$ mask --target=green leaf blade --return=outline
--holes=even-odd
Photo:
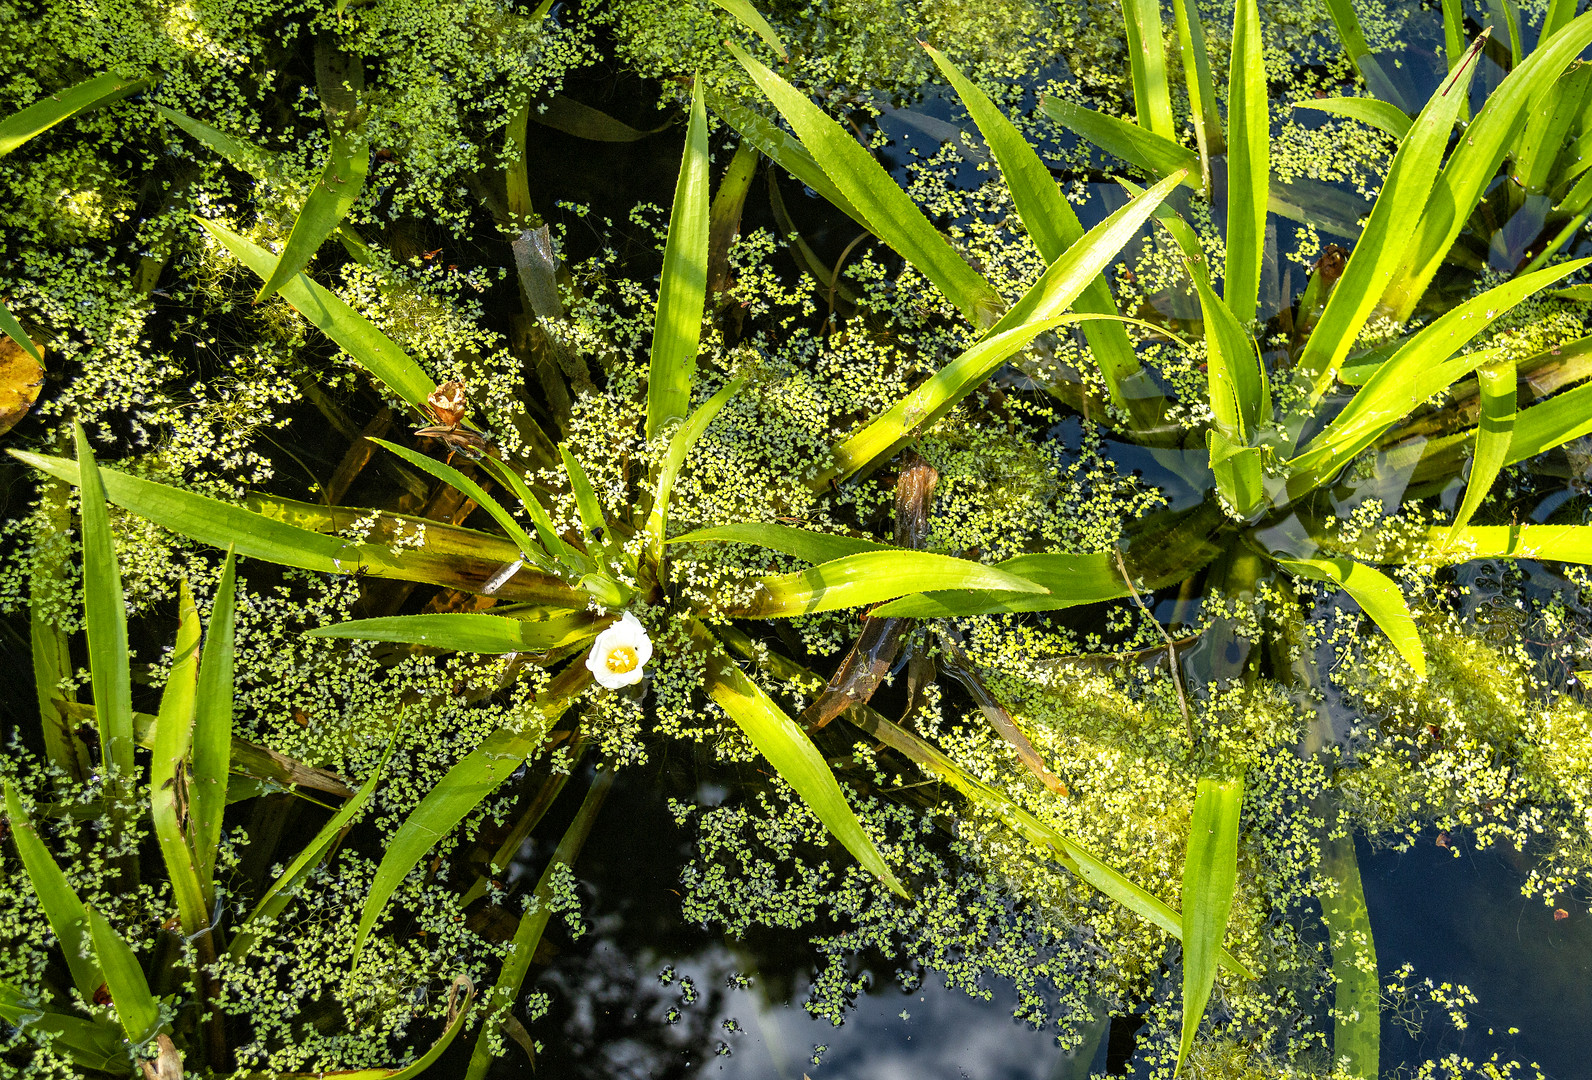
[[[731,42],[727,46],[792,127],[804,147],[821,166],[835,186],[881,238],[934,283],[938,290],[976,326],[987,327],[1004,304],[997,291],[960,256],[930,223],[912,199],[852,135],[794,87]]]
[[[1123,0],[1124,25],[1136,114],[1138,125],[1146,130],[1169,139],[1176,135],[1172,112],[1164,46],[1164,31],[1159,0]]]
[[[1450,543],[1458,537],[1488,494],[1509,456],[1517,403],[1517,378],[1515,362],[1510,358],[1484,365],[1477,369],[1479,394],[1480,416],[1475,452],[1463,499],[1449,533]]]
[[[34,361],[42,365],[43,358],[38,348],[6,305],[0,302],[0,330],[27,353]]]
[[[125,601],[109,523],[105,486],[82,424],[74,425],[81,478],[81,502],[85,621],[102,761],[113,770],[118,789],[133,783],[134,739]]]
[[[1185,181],[1196,187],[1200,164],[1198,155],[1171,139],[1134,124],[1053,96],[1046,96],[1039,107],[1047,117],[1107,152],[1157,177],[1167,177],[1179,171],[1186,172]]]
[[[1054,262],[1085,234],[1073,208],[1037,152],[982,90],[932,46],[924,45],[928,54],[959,95],[999,165],[1019,215],[1047,266]],[[1085,321],[1083,330],[1110,388],[1141,373],[1141,366],[1124,326],[1113,320]],[[1117,305],[1103,273],[1090,280],[1074,304],[1078,312],[1118,315]]]
[[[1213,988],[1237,880],[1237,838],[1243,791],[1242,780],[1218,781],[1202,778],[1199,782],[1188,838],[1182,893],[1183,995],[1182,1035],[1174,1075],[1181,1071]]]
[[[710,696],[745,733],[759,751],[858,862],[896,894],[906,899],[907,893],[857,819],[827,762],[799,726],[713,642],[707,689]]]
[[[888,545],[867,539],[834,535],[797,527],[772,523],[739,523],[698,530],[670,539],[669,544],[719,541],[751,544],[769,548],[813,564],[823,563],[861,553],[894,550]]]
[[[1424,650],[1412,615],[1401,591],[1394,581],[1378,570],[1346,558],[1294,558],[1276,557],[1278,564],[1296,576],[1337,584],[1347,592],[1388,638],[1419,678],[1427,676]]]
[[[397,643],[484,654],[543,652],[562,648],[593,636],[601,629],[599,619],[584,612],[575,612],[538,621],[529,621],[482,613],[440,613],[372,618],[325,626],[308,631],[306,636]]]
[[[1117,256],[1184,176],[1179,173],[1164,179],[1104,220],[1061,255],[983,338],[907,394],[882,415],[836,446],[832,467],[816,479],[847,478],[893,452],[946,414],[1011,356],[1041,334],[1068,321],[1086,320],[1097,316],[1062,314],[1099,273]],[[1112,386],[1113,401],[1127,409],[1131,404],[1120,382]]]
[[[1346,1072],[1359,1080],[1377,1080],[1380,1074],[1381,987],[1371,924],[1352,836],[1329,837],[1322,845],[1322,873],[1338,886],[1334,895],[1320,895],[1323,919],[1329,932],[1334,988],[1332,1053],[1336,1061],[1346,1061]]]
[[[645,527],[644,548],[649,562],[656,568],[661,562],[667,529],[667,512],[673,486],[688,454],[723,407],[744,386],[744,380],[738,378],[729,382],[699,407],[671,438],[656,479],[653,503]]]
[[[193,733],[192,785],[190,789],[190,822],[192,846],[207,901],[214,895],[214,875],[231,764],[234,693],[235,599],[236,581],[234,552],[229,548],[216,596],[198,672]]]
[[[151,751],[150,790],[152,823],[169,877],[184,934],[196,935],[209,923],[208,906],[194,856],[181,823],[188,791],[186,765],[191,750],[199,665],[200,622],[187,580],[181,581],[179,595],[179,625],[173,657],[155,721]]]
[[[501,1027],[501,1018],[507,1014],[516,1000],[553,911],[555,877],[559,870],[571,867],[587,839],[614,780],[615,772],[610,768],[599,772],[575,816],[538,879],[533,891],[531,905],[521,917],[512,940],[511,951],[503,964],[487,1004],[487,1016],[471,1056],[465,1080],[485,1080],[494,1059],[489,1045]]]
[[[1370,216],[1298,362],[1302,375],[1313,380],[1310,402],[1316,404],[1331,385],[1342,362],[1402,264],[1413,242],[1409,223],[1419,219],[1431,195],[1448,141],[1466,96],[1480,42],[1476,42],[1461,69],[1433,95],[1401,143]]]
[[[128,79],[113,73],[106,73],[44,98],[0,121],[0,157],[4,157],[34,136],[80,113],[122,99],[147,87],[149,81]]]
[[[142,1046],[158,1033],[162,1025],[160,1009],[134,952],[117,931],[94,908],[84,907],[95,951],[105,975],[105,982],[115,1006],[119,1022],[134,1046]]]
[[[763,15],[747,0],[712,0],[716,5],[732,15],[750,29],[768,45],[783,61],[789,59],[788,52],[774,29]]]
[[[1126,596],[1130,593],[1111,554],[1044,553],[1019,556],[995,565],[997,569],[1026,579],[1049,590],[1048,594],[1004,594],[966,590],[909,594],[872,610],[875,617],[941,618],[991,613],[1055,610]]]
[[[106,980],[100,963],[86,938],[89,932],[85,910],[82,902],[39,836],[8,779],[3,783],[6,812],[12,836],[30,883],[64,955],[75,988],[85,1004],[92,1002],[96,993]]]
[[[1236,0],[1229,88],[1228,176],[1227,189],[1227,261],[1222,297],[1239,322],[1246,326],[1256,320],[1260,282],[1266,246],[1266,221],[1270,190],[1269,96],[1257,0]]]
[[[330,131],[330,157],[322,175],[303,205],[273,270],[254,298],[257,303],[269,297],[305,269],[317,250],[339,227],[362,192],[370,161],[370,146],[362,132],[348,132],[340,125],[333,125]]]
[[[0,1018],[23,1032],[39,1032],[48,1040],[52,1050],[69,1058],[75,1064],[96,1071],[127,1074],[131,1064],[122,1031],[112,1024],[57,1011],[34,1003],[17,986],[0,981]]]
[[[370,441],[392,453],[408,463],[462,492],[484,509],[504,530],[521,551],[534,559],[545,558],[545,552],[525,531],[513,515],[474,481],[452,466],[410,449],[386,440],[372,437]]]
[[[1356,120],[1376,128],[1400,140],[1406,137],[1412,125],[1412,119],[1398,107],[1380,99],[1371,97],[1334,97],[1302,100],[1293,104],[1293,108],[1319,111]]]
[[[1551,39],[1545,32],[1536,49],[1510,72],[1470,123],[1432,191],[1414,215],[1400,219],[1401,228],[1410,233],[1409,221],[1416,222],[1402,263],[1380,299],[1396,319],[1406,319],[1412,313],[1489,185],[1493,182],[1512,142],[1517,138],[1527,112],[1543,107],[1559,76],[1592,42],[1592,11],[1568,21]]]
[[[423,412],[427,397],[436,387],[435,382],[394,342],[331,291],[310,280],[307,275],[297,274],[281,285],[277,291],[290,305],[352,357],[370,374],[412,407]],[[269,281],[280,262],[277,257],[214,221],[194,219],[255,274]]]
[[[760,580],[761,587],[748,609],[738,613],[751,618],[776,618],[866,605],[897,598],[911,592],[944,589],[968,589],[1015,593],[1045,593],[1044,586],[984,564],[925,552],[900,549],[854,554],[798,572]]]
[[[386,848],[361,913],[354,946],[354,964],[385,905],[402,882],[436,844],[511,775],[542,741],[551,725],[592,680],[583,665],[562,673],[538,700],[534,713],[518,731],[499,727],[446,773],[402,824]]]
[[[708,128],[699,78],[694,83],[685,148],[678,177],[667,236],[660,290],[651,348],[647,396],[646,437],[651,439],[672,420],[684,420],[688,411],[706,299],[710,206]]]

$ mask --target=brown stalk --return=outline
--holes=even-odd
[[[823,692],[802,714],[802,722],[810,732],[820,730],[852,705],[869,701],[895,662],[911,620],[895,618],[876,619],[870,616],[864,618],[862,631]],[[909,450],[897,482],[894,540],[902,548],[920,548],[926,540],[929,530],[929,509],[938,475],[931,465]]]
[[[1014,749],[1023,765],[1049,789],[1064,798],[1071,796],[1068,788],[1048,767],[1039,753],[1013,719],[1008,711],[988,689],[974,671],[971,663],[959,644],[947,633],[942,632],[940,638],[946,659],[943,666],[945,671],[960,681],[977,703],[993,729]]]

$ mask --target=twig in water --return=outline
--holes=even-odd
[[[1190,741],[1193,742],[1193,729],[1186,694],[1182,683],[1175,643],[1167,631],[1144,604],[1127,570],[1120,546],[1114,552],[1119,570],[1134,602],[1152,623],[1165,641],[1170,671],[1184,720],[1189,730]]]

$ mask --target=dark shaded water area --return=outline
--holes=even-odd
[[[548,1013],[529,1027],[543,1045],[535,1067],[516,1046],[495,1065],[495,1078],[551,1076],[622,1080],[705,1078],[780,1080],[839,1078],[957,1080],[1078,1080],[1105,1075],[1136,1076],[1137,1017],[1084,1019],[1084,1044],[1069,1054],[1056,1045],[1054,1027],[1039,1029],[1011,1018],[1016,994],[999,978],[986,981],[987,1001],[950,988],[930,969],[910,991],[901,988],[893,960],[877,956],[856,958],[854,970],[868,972],[869,990],[851,1004],[840,1027],[803,1009],[817,968],[809,931],[758,931],[741,940],[682,920],[679,871],[692,855],[690,830],[676,826],[659,785],[639,771],[620,778],[575,868],[582,885],[584,934],[577,940],[557,918],[549,926],[540,957],[548,963],[523,989],[549,995]],[[1469,1026],[1457,1032],[1438,1004],[1422,993],[1384,1001],[1381,1076],[1411,1075],[1420,1061],[1449,1056],[1533,1063],[1551,1080],[1587,1077],[1592,1048],[1592,920],[1579,908],[1556,918],[1555,910],[1519,893],[1528,866],[1519,854],[1474,850],[1467,837],[1433,833],[1404,853],[1358,845],[1383,984],[1405,963],[1415,965],[1414,989],[1424,980],[1468,987],[1477,1000],[1464,1008]],[[528,843],[514,872],[531,881],[551,850],[552,841]],[[704,783],[698,797],[709,804],[723,796],[723,789]],[[572,783],[562,811],[569,814],[580,797]]]

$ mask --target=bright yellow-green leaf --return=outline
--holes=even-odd
[[[646,437],[651,439],[671,421],[684,420],[688,411],[704,312],[709,242],[709,162],[708,131],[700,78],[694,82],[685,148],[678,177],[668,231],[652,341],[647,393]]]
[[[1410,117],[1396,106],[1374,97],[1333,97],[1303,100],[1292,104],[1294,109],[1313,110],[1357,120],[1381,130],[1401,141],[1407,134],[1412,124]]]
[[[192,937],[210,924],[209,909],[193,851],[182,825],[190,799],[187,764],[191,750],[199,665],[200,620],[186,579],[179,585],[179,624],[171,663],[154,727],[150,769],[151,820],[172,887],[183,932]]]
[[[1313,380],[1310,404],[1317,403],[1331,385],[1361,329],[1375,311],[1385,289],[1407,259],[1413,243],[1411,223],[1419,218],[1432,192],[1451,133],[1466,97],[1480,41],[1472,47],[1469,61],[1436,91],[1401,143],[1370,216],[1341,276],[1298,362],[1302,375]]]
[[[1223,299],[1241,325],[1247,326],[1256,319],[1258,294],[1266,243],[1266,220],[1270,191],[1269,93],[1256,0],[1236,0],[1229,84],[1227,159],[1227,260],[1223,290]]]
[[[1285,569],[1300,577],[1335,583],[1344,589],[1384,633],[1418,676],[1424,680],[1426,673],[1424,651],[1413,617],[1397,584],[1378,570],[1345,558],[1279,558],[1275,560]]]
[[[1237,838],[1243,790],[1243,780],[1217,781],[1201,777],[1189,830],[1182,889],[1183,1001],[1182,1034],[1174,1075],[1181,1071],[1213,989],[1237,878]]]
[[[1479,393],[1480,419],[1474,457],[1463,500],[1449,533],[1450,543],[1458,537],[1488,493],[1508,458],[1516,411],[1517,387],[1516,365],[1512,359],[1503,359],[1477,368]]]
[[[414,408],[423,411],[426,399],[437,385],[400,347],[341,299],[303,274],[297,274],[279,287],[280,295],[309,321],[348,353],[369,373]],[[270,278],[278,265],[277,257],[214,221],[194,219],[253,272],[263,278]]]
[[[1055,610],[1129,595],[1129,591],[1112,554],[1043,553],[1019,556],[995,565],[995,569],[1018,576],[1050,590],[1045,594],[1021,594],[963,590],[909,594],[872,610],[876,617],[942,618],[976,614]]]
[[[363,619],[320,627],[307,632],[307,636],[402,643],[467,652],[493,654],[548,651],[565,647],[596,635],[602,625],[596,616],[582,611],[536,621],[530,621],[483,613],[438,613]]]
[[[1053,263],[1084,235],[1084,229],[1056,181],[1035,150],[987,95],[932,46],[923,46],[958,94],[982,133],[1001,170],[1021,219],[1046,265]],[[1114,403],[1130,405],[1122,390],[1123,382],[1142,377],[1142,368],[1123,324],[1111,319],[1086,321],[1082,327]],[[1073,305],[1077,312],[1113,315],[1119,314],[1107,279],[1103,273],[1090,280]]]
[[[899,549],[858,553],[789,574],[761,579],[753,601],[737,614],[752,618],[787,617],[873,604],[918,591],[969,589],[1014,593],[1046,593],[1044,586],[980,563],[927,552]]]
[[[1172,113],[1164,47],[1164,33],[1159,0],[1123,0],[1122,6],[1131,81],[1138,125],[1148,131],[1172,139],[1176,134]]]
[[[731,14],[753,31],[783,60],[788,60],[787,50],[775,31],[764,16],[747,0],[712,0],[715,4]]]

